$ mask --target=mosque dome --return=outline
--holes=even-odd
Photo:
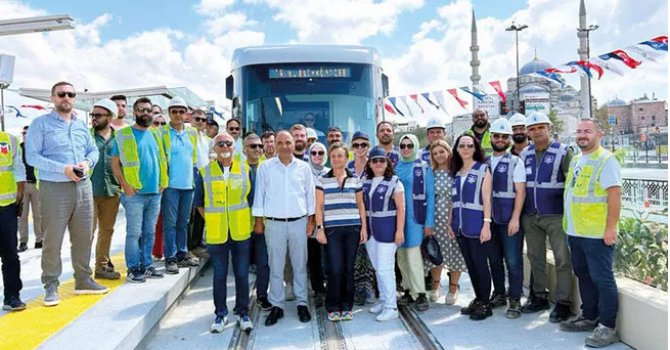
[[[617,97],[611,100],[606,103],[607,106],[621,106],[626,105],[626,102],[623,100]]]
[[[535,72],[544,70],[553,66],[547,62],[536,57],[533,60],[523,65],[520,69],[520,75],[524,75],[531,74]]]

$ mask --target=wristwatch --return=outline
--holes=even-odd
[[[318,230],[322,230],[324,228],[323,225],[317,225],[316,228]]]

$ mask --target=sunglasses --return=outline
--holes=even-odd
[[[66,96],[72,99],[76,97],[76,93],[74,92],[57,92],[56,95],[57,96],[60,98],[65,98]]]
[[[261,149],[261,150],[263,149],[263,145],[261,144],[251,144],[247,146],[251,148],[252,149]]]
[[[383,164],[387,162],[386,158],[374,158],[369,161],[373,164],[377,164],[381,163]]]
[[[187,111],[183,109],[174,109],[169,111],[171,114],[182,115],[187,113]]]
[[[109,114],[95,113],[89,113],[89,116],[94,119],[98,119],[97,118],[109,116]]]
[[[228,130],[231,131],[238,131],[241,129],[238,127],[229,127]]]
[[[215,144],[219,147],[229,147],[233,146],[234,142],[232,141],[219,141]]]
[[[494,134],[492,135],[494,139],[500,139],[507,140],[509,139],[509,135],[505,134]]]
[[[325,152],[323,151],[311,151],[311,155],[314,156],[324,156],[325,154]]]
[[[136,112],[141,113],[151,113],[151,108],[139,108],[135,110]]]
[[[205,122],[208,120],[205,118],[196,117],[192,119],[195,121],[198,122]]]
[[[460,149],[466,149],[464,148],[472,149],[474,148],[474,144],[459,144],[458,147]]]
[[[167,125],[167,122],[153,122],[152,124],[155,126],[162,126]]]
[[[412,149],[414,148],[414,144],[400,144],[399,147],[401,149]]]
[[[352,146],[352,148],[357,149],[362,148],[366,148],[368,147],[368,143],[353,143]]]

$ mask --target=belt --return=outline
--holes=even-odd
[[[266,219],[274,221],[285,222],[291,222],[299,220],[305,217],[306,216],[302,216],[300,217],[286,218],[282,218],[266,217]]]

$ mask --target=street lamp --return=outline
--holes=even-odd
[[[577,32],[586,32],[586,48],[587,60],[591,59],[590,58],[590,48],[589,33],[598,29],[599,28],[598,24],[594,25],[593,24],[588,26],[588,28],[577,28]],[[589,109],[589,118],[593,119],[592,109],[592,105],[591,80],[591,76],[589,75],[587,76],[588,86]]]
[[[517,80],[516,84],[517,106],[516,110],[519,111],[520,103],[520,87],[519,64],[519,50],[518,33],[524,29],[528,28],[528,26],[524,24],[520,25],[514,23],[513,21],[512,25],[504,30],[509,31],[515,31],[516,43],[516,71],[517,75],[516,80]]]
[[[0,20],[0,36],[12,35],[29,33],[55,31],[56,30],[64,30],[75,29],[72,23],[73,19],[68,15],[53,15],[51,16],[46,16],[23,18],[18,19]]]

